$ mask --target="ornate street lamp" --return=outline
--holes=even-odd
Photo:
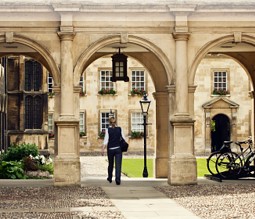
[[[122,53],[120,53],[120,49],[119,47],[119,52],[116,54],[112,56],[112,76],[111,81],[114,82],[118,81],[118,80],[127,82],[129,81],[129,77],[127,75],[127,56]]]
[[[146,141],[146,131],[147,121],[146,117],[147,117],[151,101],[147,99],[147,94],[144,94],[143,99],[139,101],[141,106],[143,117],[144,134],[144,164],[143,177],[148,177],[147,164],[147,157],[146,155],[147,151],[146,146],[147,148]]]

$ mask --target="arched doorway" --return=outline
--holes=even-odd
[[[217,114],[212,118],[211,125],[212,126],[211,131],[211,148],[212,152],[219,150],[223,144],[224,141],[230,140],[230,121],[228,117],[226,115],[222,114]]]

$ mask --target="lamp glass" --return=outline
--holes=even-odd
[[[142,99],[141,101],[140,99],[140,103],[143,115],[144,114],[148,114],[148,112],[150,105],[151,101],[149,99],[148,101],[147,95],[144,95]]]

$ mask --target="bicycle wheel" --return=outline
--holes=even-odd
[[[217,159],[222,153],[218,151],[217,152],[213,152],[207,159],[207,168],[209,172],[213,175],[217,175],[218,173],[216,167],[216,163]]]
[[[222,154],[217,158],[216,163],[216,169],[221,178],[238,178],[238,176],[240,173],[242,169],[242,161],[238,155],[239,154],[237,154],[233,152],[227,152]]]
[[[243,175],[248,177],[250,176],[254,177],[255,175],[255,170],[254,159],[255,154],[254,152],[249,156],[248,157],[243,166]]]

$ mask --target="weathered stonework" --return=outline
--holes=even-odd
[[[91,63],[103,56],[115,53],[113,47],[126,46],[125,54],[135,59],[143,65],[150,74],[154,86],[155,96],[155,113],[149,116],[155,123],[156,172],[158,177],[168,177],[170,184],[196,184],[195,145],[203,151],[205,142],[198,140],[194,143],[194,133],[201,136],[205,135],[203,126],[205,122],[200,120],[203,114],[201,107],[207,100],[203,100],[207,94],[203,94],[203,85],[195,87],[197,82],[204,80],[197,69],[207,54],[224,54],[240,63],[247,72],[251,81],[252,86],[255,82],[254,68],[255,22],[255,6],[253,2],[243,0],[221,1],[216,4],[203,0],[191,0],[188,5],[184,1],[161,0],[157,1],[147,0],[140,4],[133,0],[127,2],[123,0],[105,0],[103,5],[100,0],[84,1],[73,0],[69,1],[51,0],[47,1],[33,0],[16,1],[12,0],[1,0],[0,5],[0,36],[1,56],[12,54],[25,54],[39,61],[50,71],[54,79],[56,94],[54,98],[54,116],[56,132],[55,143],[56,160],[55,165],[56,170],[54,178],[56,185],[77,184],[80,179],[79,149],[78,108],[89,109],[86,105],[80,105],[78,99],[79,78]],[[232,110],[231,115],[236,125],[237,139],[247,135],[248,126],[241,124],[246,124],[249,117],[246,110],[242,110],[242,105],[246,105],[246,93],[238,86],[231,86],[236,92],[231,101],[238,102],[235,98],[241,99],[238,110]],[[97,98],[101,106],[109,109],[111,100]],[[252,122],[250,130],[254,135],[253,114],[253,103],[250,115]],[[222,111],[218,105],[210,112],[213,116]],[[127,96],[113,96],[120,101],[127,101]],[[86,139],[91,148],[96,144],[96,140]],[[119,116],[120,125],[125,125],[123,117]],[[138,100],[128,100],[132,107]],[[90,121],[91,126],[96,130],[96,125]],[[93,109],[90,113],[95,114],[97,109]],[[15,116],[16,111],[13,105],[12,110]],[[236,79],[242,81],[242,76]],[[202,94],[197,98],[196,93]]]

